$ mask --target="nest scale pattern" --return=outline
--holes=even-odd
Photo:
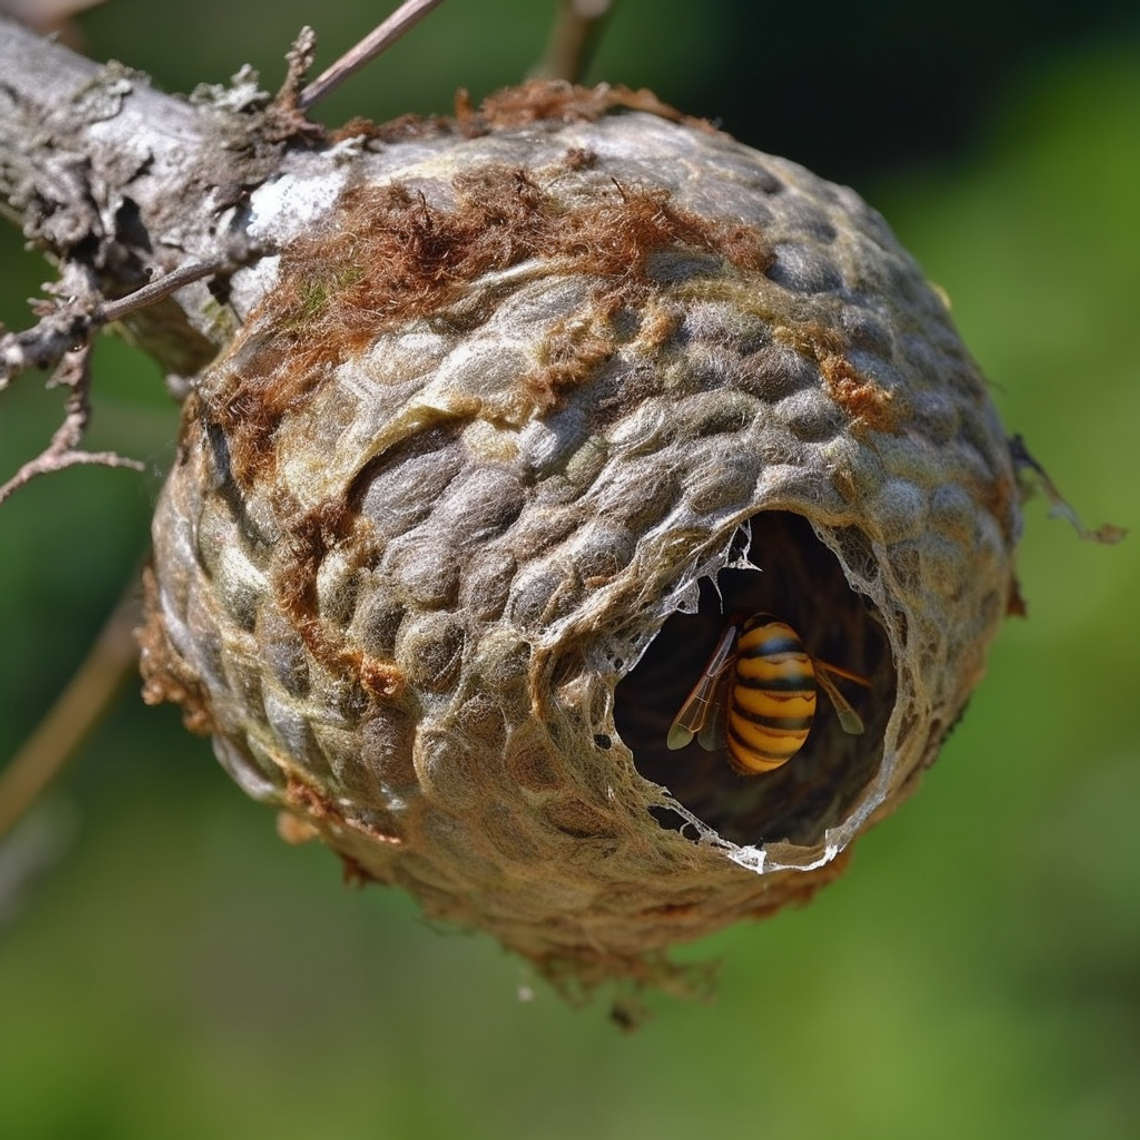
[[[1008,447],[978,370],[955,333],[944,304],[877,214],[851,192],[629,93],[530,86],[450,123],[425,123],[362,150],[332,208],[291,244],[230,349],[197,382],[186,404],[179,453],[157,509],[143,663],[148,700],[177,699],[239,785],[333,847],[355,876],[408,888],[431,916],[486,930],[557,978],[647,977],[667,946],[805,898],[841,871],[850,842],[908,793],[964,706],[1009,603],[1020,518]],[[789,620],[814,654],[863,673],[872,685],[854,695],[868,731],[848,737],[823,705],[804,750],[778,772],[748,780],[703,748],[664,749],[669,724],[731,612],[758,610]]]

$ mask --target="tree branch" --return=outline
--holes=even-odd
[[[55,366],[78,344],[88,344],[93,333],[106,324],[121,320],[141,309],[165,298],[177,290],[214,273],[221,267],[217,262],[187,264],[117,301],[100,303],[93,297],[78,298],[41,305],[46,310],[36,326],[20,332],[0,335],[0,392],[6,387],[14,376],[29,368],[47,369]]]
[[[61,279],[52,290],[68,299],[83,298],[93,305],[125,296],[192,263],[215,265],[224,278],[252,255],[236,207],[247,193],[280,170],[298,128],[285,128],[251,71],[240,72],[230,87],[202,88],[187,100],[155,91],[145,76],[116,63],[97,65],[0,17],[0,196],[30,242],[61,265]],[[126,320],[133,337],[170,372],[191,375],[213,356],[232,330],[218,325],[209,293],[203,289],[130,313]]]

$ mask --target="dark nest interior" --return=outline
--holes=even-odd
[[[759,846],[782,839],[805,847],[821,840],[826,829],[840,823],[882,762],[884,732],[895,702],[896,673],[887,638],[870,601],[850,588],[836,559],[802,516],[773,510],[754,515],[741,539],[741,550],[756,569],[724,569],[715,580],[701,579],[698,613],[670,616],[635,668],[617,685],[614,723],[644,777],[668,788],[675,800],[734,844]],[[709,752],[695,739],[682,749],[670,750],[666,743],[671,723],[700,676],[723,630],[734,616],[768,612],[798,631],[808,654],[868,678],[869,688],[841,680],[838,685],[865,723],[862,735],[845,733],[826,694],[819,690],[814,724],[802,748],[783,766],[761,775],[743,776],[730,766],[725,747]],[[661,825],[683,830],[687,821],[677,812],[658,810]]]

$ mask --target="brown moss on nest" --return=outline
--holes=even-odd
[[[849,416],[855,429],[894,433],[899,430],[902,410],[895,401],[894,394],[861,373],[845,355],[852,346],[848,336],[842,329],[822,324],[819,320],[809,319],[780,325],[773,334],[777,339],[817,365],[827,394]]]
[[[650,255],[663,249],[679,247],[716,254],[742,269],[763,272],[772,262],[771,248],[752,227],[703,218],[672,205],[668,192],[614,184],[612,192],[587,205],[565,206],[545,191],[528,171],[492,164],[452,179],[453,207],[430,206],[425,196],[399,183],[347,190],[340,204],[338,229],[291,245],[282,264],[282,285],[274,304],[284,304],[284,322],[296,321],[299,343],[289,345],[290,363],[303,369],[336,362],[388,325],[430,315],[458,299],[479,278],[541,257],[548,273],[593,275],[606,281],[603,296],[613,304],[629,301],[624,289],[648,289]]]
[[[899,430],[899,411],[892,393],[865,377],[845,358],[837,354],[827,354],[819,362],[827,394],[852,418],[854,427],[893,434]]]
[[[317,572],[329,552],[336,548],[351,548],[358,563],[365,566],[371,558],[367,542],[351,542],[360,516],[351,503],[345,500],[330,500],[306,511],[291,503],[285,504],[286,495],[279,490],[277,497],[283,518],[288,520],[287,554],[275,576],[279,604],[302,638],[313,658],[334,673],[359,682],[366,695],[375,700],[397,699],[406,685],[402,671],[392,663],[381,661],[346,643],[343,633],[337,631],[320,615],[316,590]]]
[[[334,800],[320,792],[310,781],[302,779],[296,772],[290,772],[287,777],[283,799],[288,806],[315,827],[316,821],[323,821],[331,817],[340,818]]]
[[[227,434],[233,475],[245,487],[273,466],[273,434],[282,417],[312,395],[345,358],[360,351],[387,328],[440,312],[462,300],[479,278],[536,260],[547,274],[588,276],[598,281],[594,307],[602,319],[643,302],[656,287],[651,259],[662,250],[690,250],[722,259],[746,272],[763,273],[774,260],[770,246],[754,228],[725,220],[704,218],[675,206],[668,192],[613,183],[612,191],[585,205],[566,206],[541,187],[532,174],[495,163],[456,176],[447,187],[454,203],[448,207],[429,204],[425,195],[399,183],[348,189],[339,203],[337,228],[294,243],[283,254],[280,285],[271,297],[277,323],[271,344],[231,361],[226,381],[211,396],[206,415]],[[581,379],[586,369],[609,355],[596,330],[583,343],[551,346],[552,363],[533,383],[547,407],[560,387]],[[476,323],[491,315],[485,310],[475,316]]]
[[[632,89],[624,85],[600,84],[592,88],[574,85],[564,81],[536,79],[514,87],[504,89],[488,97],[477,112],[472,110],[467,91],[457,92],[455,110],[457,123],[468,132],[473,127],[482,130],[516,129],[537,122],[592,122],[613,111],[620,109],[642,111],[668,120],[714,131],[706,121],[686,115],[661,100],[648,89]]]
[[[390,144],[420,138],[452,134],[467,138],[476,138],[496,131],[516,129],[537,123],[593,122],[614,111],[626,110],[646,112],[667,120],[715,133],[716,129],[704,119],[686,115],[662,101],[648,89],[632,89],[623,85],[600,84],[592,88],[575,85],[561,80],[535,79],[516,87],[504,89],[487,97],[478,108],[473,105],[468,90],[460,88],[455,94],[453,116],[405,114],[381,125],[360,117],[351,119],[331,134],[333,142],[362,137]]]

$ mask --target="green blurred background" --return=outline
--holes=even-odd
[[[430,928],[400,893],[344,889],[330,854],[280,843],[270,813],[243,798],[170,708],[145,709],[131,690],[5,852],[42,861],[44,871],[0,917],[0,1138],[458,1137],[478,1140],[755,1135],[770,1137],[1134,1137],[1140,1134],[1140,697],[1140,534],[1111,549],[1083,542],[1038,499],[1029,504],[1019,572],[1030,618],[1009,621],[992,654],[989,675],[917,798],[861,842],[849,875],[805,909],[683,949],[681,959],[721,959],[719,995],[711,1006],[650,997],[651,1021],[630,1038],[608,1024],[605,1002],[574,1012],[536,983],[489,940]],[[1088,524],[1138,525],[1140,372],[1136,349],[1140,296],[1140,22],[1127,4],[1091,1],[1051,19],[1029,3],[854,7],[821,0],[806,16],[742,0],[623,0],[589,78],[653,86],[663,98],[855,187],[879,207],[952,300],[962,332],[987,373],[1007,429],[1020,432]],[[150,475],[80,468],[28,486],[0,511],[0,759],[12,754],[70,675],[146,547],[148,516],[177,420],[154,365],[113,341],[100,346],[92,443],[146,459]],[[361,0],[251,4],[115,0],[81,18],[87,51],[147,70],[170,91],[224,80],[247,60],[275,87],[284,50],[302,22],[318,26],[323,67],[384,14]],[[539,53],[551,5],[544,0],[454,0],[326,104],[327,120],[447,109],[456,85],[480,95],[519,77]],[[58,421],[60,398],[28,378],[0,398],[0,475],[37,451]],[[0,320],[26,325],[22,302],[50,275],[8,226],[0,230]]]

